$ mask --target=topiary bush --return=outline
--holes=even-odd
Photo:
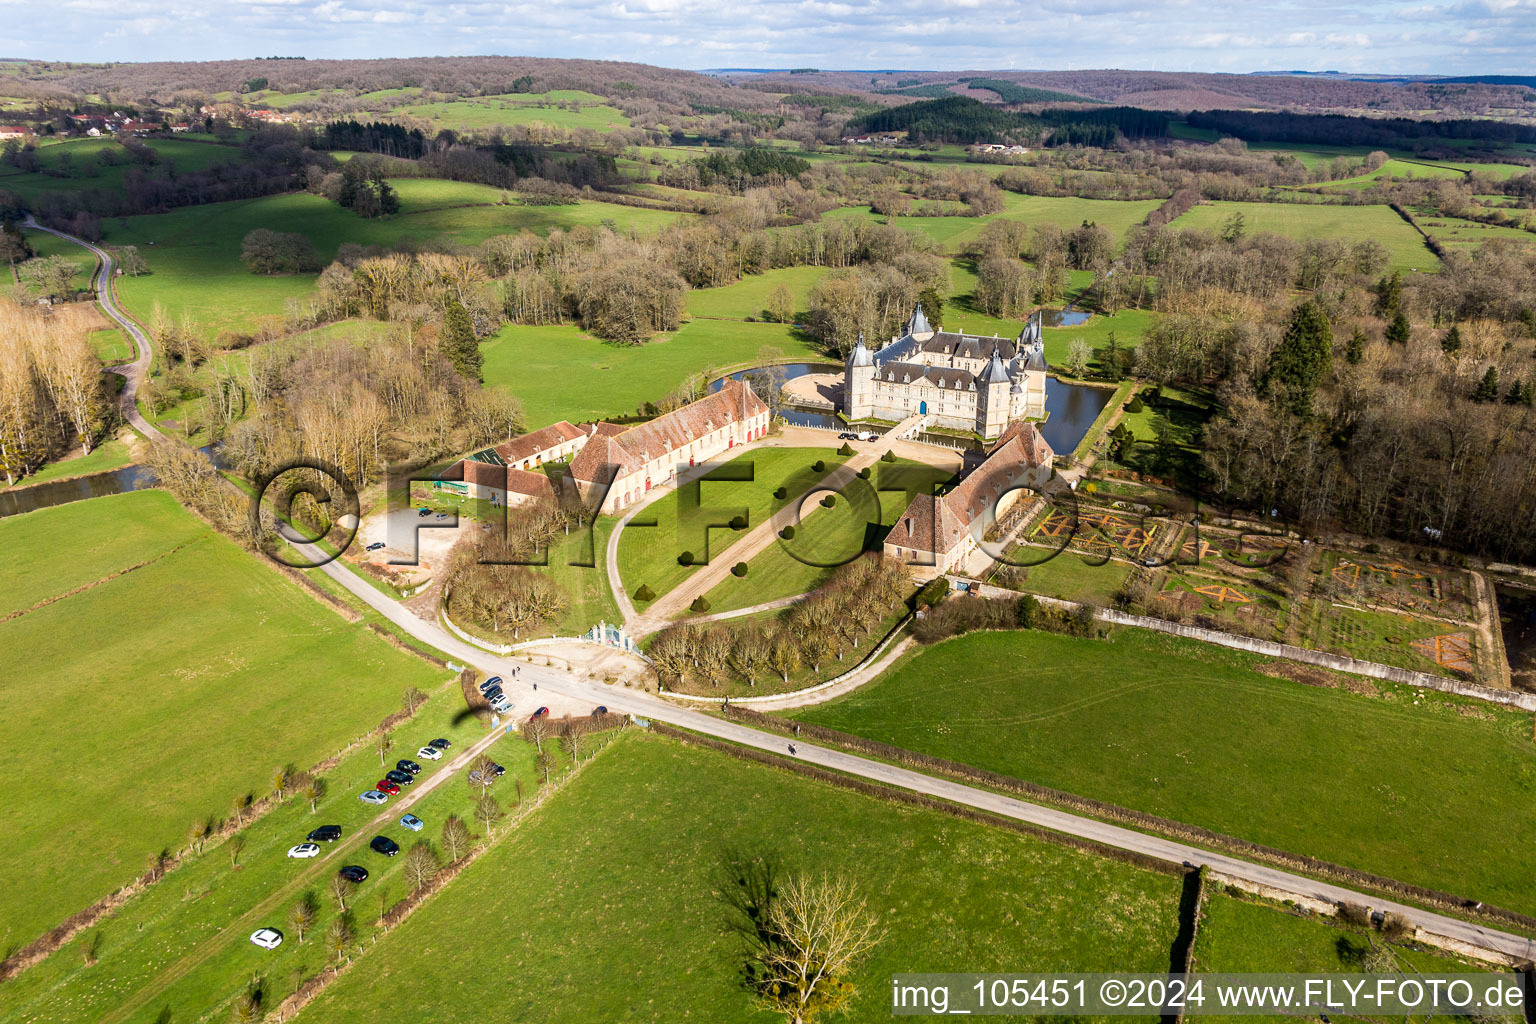
[[[887,450],[881,457],[880,461],[888,463],[893,463],[897,461],[897,458],[892,450]]]
[[[691,611],[698,613],[707,613],[711,607],[709,602],[701,595],[694,600],[690,606]]]
[[[858,478],[866,480],[870,479],[871,471],[869,467],[864,467],[858,473]]]
[[[737,515],[730,520],[729,525],[732,530],[741,530],[747,528],[748,522],[746,515]]]
[[[928,583],[918,592],[914,600],[918,607],[931,607],[941,602],[949,593],[950,585],[947,577],[939,576]]]
[[[821,473],[826,470],[826,464],[824,460],[818,460],[813,464],[812,468],[814,472]]]
[[[821,499],[820,504],[824,507],[829,509],[835,506],[836,500],[834,495],[828,494]]]
[[[1144,408],[1144,403],[1139,395],[1133,396],[1127,404],[1126,409],[1127,413],[1138,413],[1142,412]]]
[[[678,563],[683,566],[691,566],[695,564],[695,555],[690,551],[683,551],[677,558]]]
[[[780,486],[773,491],[773,497],[781,500],[787,497],[787,490],[784,486]]]
[[[838,451],[839,454],[843,456],[850,456],[854,454],[854,450],[852,449],[850,444],[845,441]]]
[[[656,595],[652,589],[646,584],[642,584],[634,594],[634,600],[642,602],[649,602],[654,600]]]
[[[794,525],[787,525],[779,531],[779,535],[782,539],[787,540],[793,539],[796,531]]]
[[[745,562],[738,562],[732,567],[731,571],[733,575],[739,578],[745,577],[748,573],[748,564]]]

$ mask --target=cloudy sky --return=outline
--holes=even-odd
[[[1231,71],[1294,69],[1400,73],[1532,73],[1536,48],[1536,0],[1458,0],[1412,3],[1375,0],[1051,0],[1028,4],[999,0],[560,0],[499,3],[386,0],[0,0],[0,56],[76,60],[202,60],[261,56],[358,57],[501,54],[629,60],[682,68],[809,66],[870,69],[1027,69],[1120,68]]]

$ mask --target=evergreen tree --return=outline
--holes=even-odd
[[[1386,338],[1390,343],[1402,345],[1407,343],[1411,336],[1411,328],[1408,320],[1400,309],[1395,314],[1386,331]]]
[[[1459,351],[1462,346],[1462,339],[1459,330],[1459,325],[1453,324],[1449,330],[1443,337],[1441,341],[1441,346],[1443,351],[1448,354],[1454,354]]]
[[[1499,392],[1499,375],[1497,367],[1491,365],[1474,391],[1472,397],[1475,402],[1493,402],[1498,400]]]
[[[1383,317],[1395,317],[1400,313],[1402,285],[1400,271],[1394,271],[1391,277],[1383,279],[1377,286],[1377,313]]]
[[[1530,408],[1536,405],[1536,385],[1530,382],[1523,382],[1520,394],[1520,403],[1526,407]]]
[[[1512,381],[1509,388],[1504,397],[1504,403],[1512,405],[1521,404],[1523,391],[1525,387],[1524,381],[1517,379]]]
[[[1315,301],[1308,300],[1296,308],[1281,342],[1272,355],[1266,372],[1260,383],[1261,392],[1297,415],[1309,416],[1316,387],[1331,367],[1332,351],[1332,333],[1326,315]]]
[[[376,191],[378,203],[378,212],[382,215],[391,215],[398,212],[400,208],[400,202],[397,194],[380,172],[375,172],[372,182]]]
[[[1352,334],[1346,346],[1346,361],[1352,365],[1357,365],[1362,361],[1366,339],[1363,330],[1357,327]]]
[[[1528,336],[1532,338],[1536,338],[1536,313],[1529,309],[1521,310],[1519,320],[1526,329]]]
[[[438,345],[440,354],[449,361],[462,376],[480,381],[483,358],[475,337],[471,320],[467,311],[457,300],[450,300],[445,311],[439,334]]]

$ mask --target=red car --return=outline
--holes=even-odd
[[[401,791],[400,786],[386,778],[378,781],[375,788],[380,792],[390,795],[398,795]]]
[[[550,713],[548,707],[539,707],[530,717],[530,721],[546,716]]]

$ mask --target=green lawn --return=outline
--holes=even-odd
[[[1039,224],[1054,224],[1068,231],[1086,220],[1107,228],[1118,242],[1129,228],[1141,222],[1148,213],[1161,204],[1157,200],[1129,201],[1033,196],[1005,193],[1005,208],[1002,212],[982,217],[925,217],[903,216],[890,219],[904,229],[920,231],[940,243],[950,252],[960,252],[979,239],[988,221],[999,218],[1020,221],[1032,226]],[[866,206],[841,208],[828,213],[826,217],[879,219]]]
[[[1048,547],[1012,548],[1008,554],[1011,564],[994,575],[991,582],[1014,589],[1070,601],[1086,601],[1102,606],[1110,604],[1130,573],[1131,566],[1125,561],[1089,558],[1068,549],[1052,555],[1056,545],[1047,540]]]
[[[1350,244],[1373,239],[1387,248],[1391,268],[1405,271],[1415,269],[1427,272],[1438,269],[1438,259],[1427,249],[1421,236],[1388,207],[1214,201],[1197,206],[1173,222],[1172,226],[1179,229],[1193,228],[1216,233],[1233,213],[1243,213],[1247,234],[1270,232],[1302,240],[1310,238],[1338,239]]]
[[[133,343],[121,329],[113,327],[90,332],[90,339],[99,359],[108,366],[130,362],[135,358],[136,349]]]
[[[306,767],[362,733],[396,707],[405,686],[432,687],[446,674],[399,652],[360,626],[352,625],[195,519],[163,491],[143,491],[82,501],[0,521],[0,545],[9,553],[0,575],[0,613],[24,612],[0,625],[9,671],[0,690],[0,724],[8,736],[24,738],[28,763],[47,766],[46,784],[13,786],[8,795],[10,853],[0,873],[0,887],[28,898],[8,901],[0,934],[19,945],[141,872],[155,850],[180,847],[193,821],[206,814],[223,814],[238,793],[263,790],[275,767],[289,761]],[[21,651],[36,667],[20,666]]]
[[[953,479],[955,473],[912,460],[900,459],[895,463],[876,462],[869,485],[851,483],[830,510],[817,505],[798,527],[792,540],[781,540],[750,559],[747,577],[729,576],[706,594],[712,612],[722,612],[808,592],[825,583],[835,568],[868,551],[879,551],[885,536],[917,493],[931,493],[935,487]]]
[[[556,227],[610,222],[621,230],[651,231],[687,216],[670,212],[592,202],[563,206],[498,205],[498,190],[437,180],[403,179],[394,182],[402,197],[402,214],[368,221],[316,195],[297,193],[179,209],[169,213],[128,218],[126,228],[117,219],[102,225],[108,244],[137,244],[152,272],[145,277],[120,279],[118,289],[126,307],[142,320],[158,300],[174,320],[185,312],[211,331],[248,330],[257,316],[283,313],[285,300],[309,296],[315,275],[265,276],[251,275],[239,258],[242,238],[256,227],[304,234],[313,242],[323,262],[331,259],[342,242],[389,247],[407,239],[472,245],[494,235],[529,229],[543,234]],[[459,206],[477,195],[490,206]]]
[[[1176,919],[1180,882],[938,813],[909,809],[661,738],[631,733],[602,755],[549,804],[369,952],[367,961],[337,981],[303,1013],[314,1024],[387,1018],[405,1004],[421,1019],[463,1023],[485,1019],[487,1005],[519,1021],[769,1021],[740,985],[741,949],[718,889],[722,859],[730,854],[765,858],[783,871],[849,873],[885,930],[885,937],[856,971],[849,1020],[887,1020],[890,975],[903,970],[1166,970]],[[434,969],[419,969],[428,954]]]
[[[1536,234],[1514,226],[1485,224],[1477,221],[1429,213],[1418,216],[1419,225],[1439,243],[1451,249],[1464,250],[1475,250],[1488,241],[1500,239],[1525,247],[1536,247]]]
[[[322,937],[338,911],[327,890],[330,875],[343,864],[362,864],[371,874],[357,889],[352,907],[354,932],[367,935],[382,906],[405,896],[404,855],[390,860],[365,848],[372,835],[385,834],[408,850],[416,837],[438,843],[443,820],[451,813],[471,822],[474,793],[458,779],[442,785],[410,808],[427,826],[418,836],[397,825],[400,812],[366,806],[357,799],[385,770],[371,745],[357,750],[325,776],[329,787],[313,813],[302,797],[288,801],[246,829],[236,868],[228,842],[214,848],[127,903],[103,927],[99,963],[84,969],[77,948],[68,948],[9,984],[0,1020],[58,1021],[98,1020],[115,1011],[122,1020],[150,1021],[163,1005],[175,1006],[178,1020],[223,1019],[231,1015],[223,1006],[242,990],[254,970],[262,972],[281,997],[291,991],[295,972],[313,973],[325,958]],[[411,724],[400,729],[387,763],[410,756],[427,739],[443,735],[460,748],[483,738],[484,730],[474,719],[455,714],[463,705],[456,688],[437,691]],[[530,796],[537,788],[532,745],[508,737],[487,752],[509,770],[491,791],[508,811],[516,803],[514,776]],[[344,838],[314,860],[292,860],[284,852],[319,824],[340,824]],[[320,898],[318,915],[303,943],[286,918],[288,908],[307,889]],[[285,933],[285,943],[273,952],[250,945],[247,936],[259,926],[275,927]],[[418,788],[444,769],[445,762],[420,761],[424,769],[412,788]],[[380,810],[388,816],[383,824],[369,826]]]
[[[1536,841],[1536,821],[1527,811],[1536,792],[1536,748],[1530,741],[1531,716],[1385,684],[1376,698],[1284,681],[1254,672],[1255,656],[1157,634],[1126,629],[1107,641],[1075,639],[1029,631],[970,635],[924,650],[884,678],[839,701],[800,713],[806,720],[1285,849],[1531,913],[1536,905],[1525,869],[1494,851],[1524,848]]]
[[[57,177],[43,172],[21,173],[7,166],[0,172],[0,187],[13,191],[25,198],[33,199],[44,193],[100,190],[121,191],[126,170],[138,166],[120,144],[109,138],[75,140],[40,148],[37,155],[42,168],[58,171],[66,162],[73,166],[69,176]],[[176,173],[201,170],[216,164],[240,159],[239,148],[180,139],[144,139],[138,141],[161,156],[162,162],[149,166],[152,175],[165,173],[165,168],[173,168]],[[105,151],[113,151],[122,157],[121,162],[111,165],[100,163],[99,156]]]
[[[749,317],[760,318],[764,316],[770,294],[781,285],[787,286],[794,296],[797,315],[807,311],[810,290],[830,269],[825,267],[802,266],[770,270],[760,274],[747,276],[740,282],[722,287],[698,289],[688,292],[687,309],[692,316],[743,319]]]
[[[729,546],[751,529],[764,522],[846,459],[831,448],[759,447],[724,464],[702,479],[658,500],[642,512],[626,527],[619,542],[618,557],[623,585],[631,597],[644,583],[659,597],[681,583],[697,569],[678,564],[681,553],[692,552],[698,563],[729,557]],[[746,514],[749,528],[738,533],[726,525],[736,514]],[[826,471],[817,474],[811,466],[820,460]],[[783,486],[787,497],[777,499],[772,492]],[[751,473],[752,480],[731,479]]]
[[[430,121],[438,127],[468,130],[482,130],[506,126],[539,124],[555,128],[606,131],[613,128],[630,126],[630,119],[603,98],[577,90],[562,90],[549,94],[516,94],[480,97],[444,102],[410,104],[398,107],[391,113]],[[579,102],[579,107],[572,111],[560,102]]]
[[[659,335],[640,346],[621,346],[592,337],[573,324],[536,327],[507,325],[482,344],[485,383],[506,388],[522,398],[529,424],[540,426],[562,418],[575,422],[632,414],[646,402],[662,399],[693,374],[754,361],[763,347],[775,348],[783,358],[825,359],[816,344],[786,325],[702,320],[691,321],[670,335]]]

